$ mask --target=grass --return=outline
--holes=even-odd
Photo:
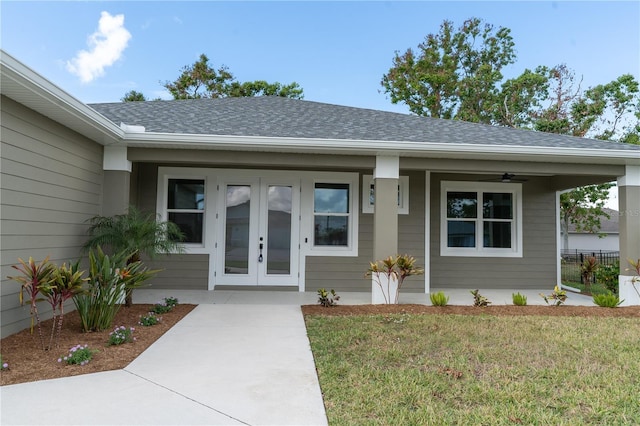
[[[567,281],[563,281],[563,284],[579,289],[583,293],[587,293],[592,295],[601,294],[608,294],[609,290],[603,285],[598,283],[592,283],[588,289],[583,283],[579,282]]]
[[[640,406],[636,397],[640,394],[640,336],[638,319],[617,318],[548,317],[530,316],[515,317],[399,314],[383,316],[306,316],[307,326],[330,425],[447,424],[489,424],[494,425],[527,424],[550,425],[604,424],[640,424]]]

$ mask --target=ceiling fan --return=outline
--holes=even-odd
[[[505,172],[501,177],[492,179],[483,180],[481,181],[492,182],[513,183],[518,183],[528,181],[525,179],[515,179],[516,175],[514,174]]]

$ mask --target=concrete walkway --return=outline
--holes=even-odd
[[[176,296],[181,303],[199,304],[196,308],[123,370],[106,372],[0,387],[0,425],[326,425],[327,421],[319,385],[302,315],[299,305],[316,303],[317,295],[313,292],[229,291],[196,291],[136,290],[135,303],[153,303],[169,296]],[[340,304],[367,304],[371,302],[371,293],[342,293]],[[500,290],[480,290],[494,304],[511,304],[511,292]],[[473,299],[468,290],[445,290],[450,297],[450,304],[469,305]],[[428,294],[402,293],[399,302],[429,304]],[[539,292],[550,293],[548,289],[523,291],[531,304],[544,304]],[[591,298],[571,293],[566,304],[592,305]]]

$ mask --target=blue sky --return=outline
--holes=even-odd
[[[640,2],[583,2],[449,1],[303,2],[241,1],[229,2],[115,1],[105,2],[5,1],[1,5],[1,48],[84,102],[117,102],[129,90],[141,91],[149,98],[169,98],[160,82],[176,79],[182,66],[193,63],[201,53],[207,54],[214,66],[226,65],[239,81],[264,80],[285,83],[296,81],[302,86],[307,100],[408,113],[406,106],[392,104],[380,90],[381,77],[391,66],[394,52],[414,48],[430,33],[436,33],[443,20],[448,19],[457,27],[467,18],[478,17],[497,27],[511,28],[518,54],[516,63],[504,71],[507,77],[517,76],[526,68],[565,63],[583,78],[583,87],[606,83],[625,73],[640,75]],[[104,35],[98,36],[99,48],[86,42],[99,30],[101,16]],[[79,51],[85,51],[86,63],[77,59]]]

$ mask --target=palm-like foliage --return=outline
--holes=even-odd
[[[108,248],[112,254],[126,252],[132,254],[127,261],[128,264],[141,261],[139,257],[143,254],[153,258],[160,253],[178,253],[185,252],[181,242],[185,238],[176,223],[159,221],[156,214],[142,212],[133,206],[129,206],[127,213],[113,216],[96,216],[90,219],[88,233],[90,237],[84,246],[85,250],[99,247]],[[126,306],[131,306],[131,290],[128,290],[126,300]]]

